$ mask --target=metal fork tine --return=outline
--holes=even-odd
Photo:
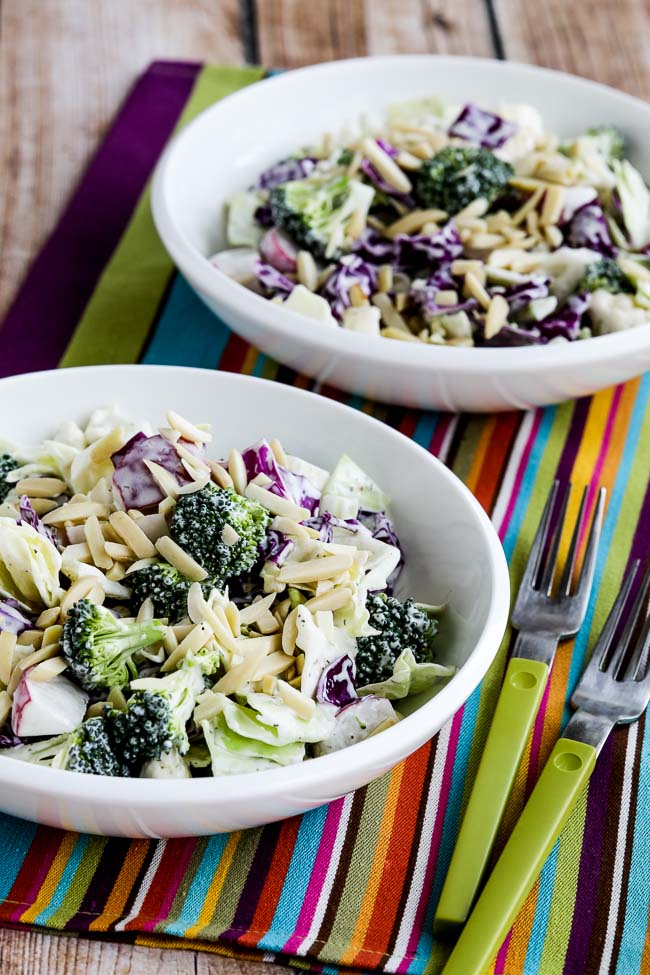
[[[640,564],[640,560],[635,560],[630,567],[595,645],[590,661],[582,675],[586,677],[589,671],[603,669],[611,648],[613,638],[619,623]]]
[[[622,677],[623,680],[650,681],[650,673],[646,673],[648,666],[648,660],[650,649],[650,613],[646,618],[642,630],[625,672]]]
[[[627,659],[633,635],[643,613],[645,617],[644,609],[650,588],[650,565],[645,572],[617,646],[610,660],[601,665],[602,669],[610,672],[614,679],[618,679],[619,673]]]
[[[588,484],[583,491],[578,514],[570,543],[566,561],[562,574],[559,587],[559,591],[560,595],[569,595],[581,533],[583,525],[588,489]],[[594,522],[592,520],[592,531]]]
[[[539,574],[552,512],[559,487],[559,480],[554,480],[545,505],[530,551],[520,586],[520,591],[525,591],[534,587]]]
[[[571,482],[568,482],[564,489],[561,501],[561,505],[559,515],[553,535],[540,586],[540,590],[550,596],[558,559],[560,545],[566,518],[567,510],[572,487]]]
[[[598,498],[592,521],[584,557],[574,596],[587,599],[591,589],[603,519],[606,495],[606,487],[600,487]]]

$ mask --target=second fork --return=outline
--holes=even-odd
[[[582,566],[574,590],[572,584],[576,559],[585,522],[587,487],[584,491],[558,585],[553,586],[559,567],[560,546],[567,519],[571,486],[567,485],[561,497],[558,511],[559,482],[555,481],[549,494],[531,549],[512,614],[512,623],[519,630],[505,676],[481,760],[440,898],[434,921],[435,933],[442,938],[455,934],[464,923],[476,897],[546,685],[558,642],[577,633],[585,616],[592,584],[605,500],[605,488],[600,489],[587,540]]]

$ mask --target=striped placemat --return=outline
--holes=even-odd
[[[0,923],[131,939],[140,944],[201,948],[238,956],[283,960],[330,973],[340,966],[408,973],[439,972],[447,950],[432,940],[431,921],[498,690],[510,638],[482,686],[434,740],[383,779],[318,811],[262,829],[203,838],[154,842],[99,838],[67,833],[0,816]],[[263,75],[259,69],[156,62],[138,81],[54,232],[37,259],[0,332],[0,374],[102,362],[171,363],[239,371],[310,388],[311,382],[257,353],[213,317],[175,272],[155,233],[149,211],[148,178],[168,136],[208,104]],[[610,497],[588,619],[578,640],[560,649],[509,808],[506,835],[568,715],[566,702],[630,559],[646,555],[650,538],[650,375],[585,400],[533,412],[483,416],[425,413],[373,404],[326,389],[319,391],[372,413],[441,457],[469,486],[491,516],[504,545],[516,586],[549,487],[554,477],[607,485]],[[597,973],[629,975],[650,971],[647,904],[650,885],[650,758],[645,721],[610,737],[590,783],[499,954],[492,971],[509,975],[591,975]]]

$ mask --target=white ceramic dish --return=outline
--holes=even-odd
[[[428,346],[370,338],[341,329],[330,329],[274,305],[227,278],[206,260],[223,246],[224,204],[231,194],[250,185],[267,165],[365,113],[375,114],[394,101],[437,93],[456,101],[477,100],[490,107],[507,100],[533,104],[541,111],[548,128],[562,135],[575,134],[594,124],[615,123],[630,140],[632,162],[650,176],[650,106],[626,94],[579,78],[520,64],[475,59],[426,56],[405,56],[342,61],[295,71],[254,84],[206,110],[174,140],[159,162],[153,185],[153,213],[161,238],[178,267],[208,306],[238,333],[275,358],[306,374],[349,391],[397,404],[453,410],[487,411],[538,406],[584,395],[639,374],[650,366],[650,327],[641,327],[583,342],[518,349],[469,349]]]
[[[441,659],[459,666],[457,673],[435,698],[410,701],[410,714],[394,728],[340,752],[276,771],[184,781],[107,778],[36,767],[0,756],[0,810],[57,827],[110,835],[147,836],[198,835],[249,827],[302,813],[359,787],[385,772],[430,738],[466,700],[490,666],[504,631],[509,607],[508,572],[500,543],[485,513],[463,484],[435,458],[400,434],[364,414],[298,389],[238,375],[175,367],[109,366],[30,374],[0,381],[0,437],[28,443],[47,437],[63,418],[84,419],[96,406],[116,402],[126,414],[160,423],[171,407],[194,419],[213,423],[213,456],[274,434],[292,450],[325,466],[332,466],[344,448],[373,475],[393,499],[392,510],[409,560],[403,588],[432,603],[450,601],[446,628],[440,636]]]

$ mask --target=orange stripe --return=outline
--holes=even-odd
[[[496,426],[497,421],[495,417],[490,417],[484,424],[480,434],[479,441],[472,462],[466,481],[466,485],[473,494],[476,494],[478,483],[488,450],[491,439]]]
[[[506,468],[514,436],[520,422],[520,415],[515,413],[505,413],[498,415],[495,419],[494,429],[487,448],[483,465],[477,476],[477,481],[473,492],[478,501],[487,512],[491,511],[502,476]]]
[[[117,878],[101,914],[90,923],[88,930],[93,931],[107,931],[112,923],[123,916],[126,904],[141,870],[150,845],[148,840],[133,840],[130,845]]]
[[[370,873],[354,931],[350,940],[350,947],[345,951],[340,960],[340,965],[349,965],[355,961],[357,946],[364,943],[379,891],[383,868],[386,862],[395,813],[398,803],[405,766],[403,762],[392,771],[386,797],[383,814]]]
[[[420,748],[409,760],[409,776],[402,780],[397,803],[401,814],[394,820],[390,833],[388,849],[382,863],[378,865],[378,878],[370,877],[369,884],[379,883],[378,894],[375,898],[371,917],[366,929],[365,944],[373,947],[360,949],[354,960],[354,966],[371,968],[376,965],[377,953],[387,950],[403,891],[404,884],[408,882],[407,874],[409,858],[411,853],[411,838],[415,835],[419,813],[419,798],[422,792],[430,752],[430,748]]]
[[[32,923],[40,912],[47,907],[55,893],[66,865],[72,853],[78,838],[78,834],[65,832],[63,836],[55,857],[46,876],[35,900],[20,917],[22,923]]]

